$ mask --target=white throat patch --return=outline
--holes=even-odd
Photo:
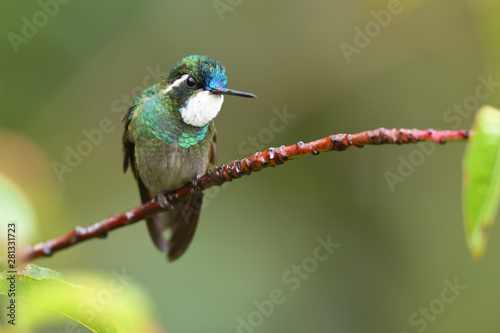
[[[201,127],[207,124],[217,115],[221,108],[224,99],[224,95],[215,95],[206,90],[202,90],[194,95],[188,100],[186,105],[180,110],[183,121],[187,124],[198,127]]]

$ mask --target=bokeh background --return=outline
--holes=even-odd
[[[453,106],[473,101],[480,77],[500,81],[499,55],[500,7],[498,1],[474,0],[401,1],[385,26],[377,24],[372,12],[390,9],[394,1],[115,1],[58,2],[58,12],[21,44],[13,47],[11,32],[22,37],[24,24],[44,8],[38,2],[3,2],[0,6],[0,99],[0,172],[16,191],[24,209],[0,212],[0,224],[16,219],[20,226],[23,242],[36,243],[63,234],[78,225],[84,226],[139,204],[139,196],[133,176],[122,172],[122,112],[144,87],[156,83],[153,74],[163,76],[180,58],[190,54],[207,54],[222,62],[228,71],[229,87],[258,94],[256,101],[228,97],[217,119],[219,164],[245,157],[245,152],[260,150],[252,147],[248,136],[257,137],[258,144],[265,147],[317,139],[333,133],[351,133],[381,127],[407,127],[447,129],[470,128],[474,112],[452,113]],[[151,305],[152,328],[176,332],[493,332],[499,330],[500,270],[495,254],[500,251],[500,233],[493,227],[485,259],[474,263],[467,250],[462,223],[461,198],[461,163],[466,143],[453,143],[438,147],[397,183],[389,185],[386,172],[397,174],[402,160],[409,160],[422,146],[380,146],[304,158],[237,180],[221,189],[210,190],[193,245],[179,261],[169,264],[152,245],[143,222],[113,232],[104,240],[92,240],[36,262],[71,277],[83,276],[77,272],[111,278],[113,270],[126,271]],[[112,127],[81,161],[58,179],[53,163],[65,163],[68,147],[73,150],[86,139],[83,132],[98,128],[102,119],[110,119]],[[288,271],[314,255],[318,236],[341,245],[303,279],[296,291],[282,278]],[[274,289],[280,289],[286,299],[269,316],[255,315],[257,301],[267,300]],[[374,28],[364,46],[346,57],[340,46],[362,44],[357,29]],[[449,304],[442,301],[442,292],[455,281],[467,287]],[[68,320],[61,316],[57,321],[41,324],[36,332],[62,332]],[[277,110],[294,116],[279,130],[269,131]],[[480,103],[500,106],[498,83]],[[19,308],[18,321],[31,315]],[[239,327],[242,320],[250,322],[256,327]],[[418,312],[430,307],[428,318]]]

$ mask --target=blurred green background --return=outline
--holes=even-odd
[[[258,100],[227,99],[217,119],[219,164],[243,157],[252,135],[265,147],[317,139],[333,133],[350,133],[383,127],[455,129],[471,127],[473,112],[454,113],[451,108],[473,102],[480,77],[500,82],[499,49],[500,26],[498,1],[403,1],[384,27],[376,21],[372,12],[387,11],[394,1],[172,1],[114,1],[59,2],[58,11],[21,43],[13,48],[11,32],[22,37],[25,21],[42,20],[40,3],[3,2],[0,6],[1,51],[0,171],[24,193],[35,220],[23,240],[32,244],[61,235],[77,225],[84,226],[139,204],[139,195],[132,174],[122,174],[122,112],[144,87],[154,84],[150,71],[166,74],[179,59],[190,54],[207,54],[222,62],[228,71],[229,87],[258,94]],[[194,243],[181,259],[171,264],[155,249],[142,222],[110,233],[106,240],[91,240],[36,263],[66,274],[83,270],[111,277],[113,270],[128,272],[151,300],[156,322],[170,332],[492,332],[499,330],[500,268],[495,258],[500,249],[500,234],[494,226],[484,260],[473,263],[465,244],[461,207],[461,161],[466,144],[454,143],[436,147],[403,181],[389,187],[386,172],[397,174],[401,161],[414,156],[421,145],[368,147],[300,159],[209,191]],[[74,149],[86,139],[82,131],[95,130],[106,117],[114,126],[79,164],[58,178],[51,165],[55,162],[64,163],[68,147]],[[318,237],[341,244],[327,259],[311,267]],[[285,299],[269,316],[256,314],[256,302],[267,301],[275,288],[281,290]],[[280,130],[269,131],[275,109],[296,116]],[[498,83],[480,104],[500,105]],[[289,269],[304,262],[311,272],[301,278]],[[59,324],[45,325],[39,332],[63,332],[65,319]],[[340,45],[357,46],[363,46],[346,58]],[[444,290],[456,280],[467,289],[453,292]],[[295,291],[282,275],[301,281]],[[369,28],[369,41],[356,35]],[[18,321],[28,315],[20,307]],[[255,326],[239,327],[242,320]],[[447,303],[442,295],[456,298]]]

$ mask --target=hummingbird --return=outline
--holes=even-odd
[[[130,107],[124,118],[124,128],[123,139],[124,158],[123,171],[127,171],[129,164],[137,181],[142,202],[146,202],[160,194],[175,190],[207,171],[210,163],[216,165],[216,134],[214,119],[220,110],[226,95],[255,98],[255,94],[228,89],[226,70],[222,64],[209,56],[199,55],[190,55],[178,61],[165,79],[142,92]],[[179,203],[172,209],[147,218],[147,225],[151,238],[160,251],[167,252],[167,260],[173,261],[179,258],[186,250],[193,238],[199,218],[204,193],[198,193]],[[169,237],[165,234],[170,231]]]

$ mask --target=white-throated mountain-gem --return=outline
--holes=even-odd
[[[138,184],[142,202],[146,202],[160,193],[175,190],[208,170],[209,162],[215,164],[216,157],[215,144],[215,129],[213,120],[220,110],[225,94],[246,97],[257,97],[253,94],[227,89],[226,71],[223,65],[209,56],[191,55],[180,60],[164,80],[144,91],[130,108],[124,118],[125,126],[123,137],[124,153],[124,172],[131,166]],[[192,239],[198,222],[203,196],[201,192],[175,206],[173,210],[163,212],[148,218],[147,223],[150,234],[157,247],[168,254],[168,260],[172,261],[178,258],[184,253]],[[164,234],[170,228],[170,239],[166,240]]]

